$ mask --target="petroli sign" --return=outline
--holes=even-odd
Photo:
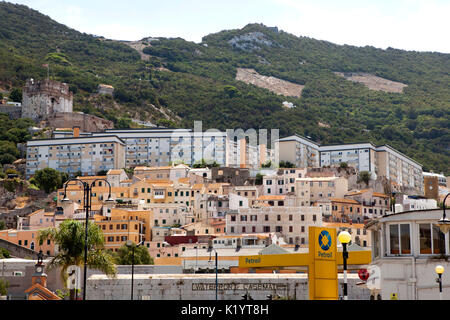
[[[332,245],[332,238],[329,232],[325,230],[322,230],[319,235],[318,238],[318,247],[317,256],[320,258],[325,258],[332,259],[333,257],[333,253],[329,250]]]

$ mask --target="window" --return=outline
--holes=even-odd
[[[440,230],[437,226],[431,224],[425,223],[427,224],[419,224],[419,230],[420,250],[420,254],[432,254],[432,253],[436,254],[445,253],[445,236]]]
[[[434,225],[433,226],[432,230],[433,242],[433,253],[436,254],[445,254],[445,234],[441,232],[441,231],[438,226]]]
[[[270,232],[270,226],[264,226],[263,228],[263,232],[266,232],[264,233],[269,232]]]
[[[389,225],[390,250],[390,254],[399,254],[400,252],[400,246],[399,231],[399,227],[397,224]]]

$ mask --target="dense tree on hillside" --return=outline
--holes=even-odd
[[[36,171],[33,177],[33,180],[40,189],[45,191],[46,193],[50,193],[54,191],[58,188],[62,188],[63,179],[59,171],[51,168],[44,168],[44,169]]]
[[[42,67],[46,57],[50,64],[50,78],[69,83],[74,90],[75,109],[109,119],[119,128],[130,127],[134,117],[164,126],[193,128],[193,120],[203,120],[203,129],[212,128],[223,130],[232,128],[279,129],[281,137],[296,133],[310,137],[320,143],[342,143],[370,141],[376,144],[388,144],[424,165],[424,169],[449,173],[450,151],[450,61],[448,54],[407,51],[390,48],[383,50],[372,47],[342,46],[305,37],[299,37],[258,24],[250,24],[241,29],[223,31],[205,36],[200,44],[177,38],[152,40],[143,52],[150,55],[148,62],[142,60],[138,52],[123,43],[83,34],[58,23],[43,15],[24,6],[0,2],[0,82],[12,85],[8,90],[21,87],[27,78],[40,79],[46,77],[47,69]],[[300,98],[280,96],[261,88],[235,80],[237,68],[252,68],[262,75],[275,77],[305,86]],[[358,72],[367,73],[406,84],[402,94],[370,90],[362,84],[346,80],[334,72]],[[95,95],[99,83],[107,83],[115,86],[114,98],[100,98]],[[281,106],[285,100],[297,106],[289,110]],[[250,41],[248,35],[256,34],[265,41]],[[173,113],[170,120],[166,117],[165,113]],[[328,126],[317,126],[320,121]]]

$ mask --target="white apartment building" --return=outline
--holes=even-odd
[[[296,206],[308,206],[313,205],[316,201],[322,202],[331,198],[343,198],[348,191],[348,180],[344,177],[311,177],[307,178],[296,178]]]
[[[333,166],[338,165],[343,162],[345,162],[350,166],[356,168],[358,172],[367,171],[373,175],[373,179],[376,179],[376,147],[371,143],[359,143],[355,144],[346,144],[336,145],[320,146],[320,166]]]
[[[248,234],[257,233],[264,233],[275,232],[281,235],[288,244],[307,244],[308,240],[308,230],[309,226],[322,226],[322,215],[320,207],[287,207],[283,206],[279,207],[273,207],[247,208],[230,211],[226,215],[226,232],[230,235],[246,233]]]
[[[296,178],[304,178],[306,174],[306,168],[279,168],[276,173],[263,176],[263,181],[264,195],[282,195],[286,194],[290,192],[295,192]]]
[[[125,167],[125,142],[116,136],[98,136],[49,139],[29,140],[27,144],[26,174],[27,178],[31,177],[37,170],[47,168],[52,168],[62,172],[73,174],[80,171],[83,175],[95,175],[100,171],[114,169],[119,169]]]
[[[179,129],[153,128],[151,129],[108,129],[101,133],[92,133],[94,136],[98,134],[105,135],[115,135],[121,138],[126,144],[126,155],[125,162],[127,167],[131,167],[146,164],[150,166],[166,166],[172,163],[176,163],[181,162],[187,165],[192,165],[203,159],[206,161],[215,161],[222,166],[227,164],[226,154],[227,152],[227,137],[225,132],[194,132],[189,129]]]
[[[405,189],[413,190],[419,194],[423,194],[423,186],[422,165],[398,151],[388,145],[376,146],[371,143],[358,143],[331,145],[321,145],[301,136],[294,135],[275,141],[279,149],[279,161],[288,161],[292,163],[297,167],[314,167],[335,166],[344,162],[357,169],[358,172],[367,171],[371,173],[371,179],[375,180],[378,177],[385,177],[389,179],[396,185]]]
[[[293,164],[296,168],[316,167],[320,166],[319,155],[320,157],[320,145],[309,139],[302,137],[298,135],[295,135],[284,138],[275,141],[275,150],[278,150],[279,154],[279,161],[287,161]]]

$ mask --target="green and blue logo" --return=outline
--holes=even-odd
[[[321,249],[325,251],[329,250],[332,244],[332,241],[331,236],[328,231],[324,230],[319,234],[318,241],[319,245]]]

